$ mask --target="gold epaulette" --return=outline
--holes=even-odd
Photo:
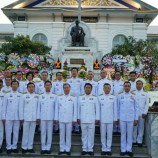
[[[97,96],[93,94],[92,94],[92,96]]]
[[[104,95],[102,94],[98,95],[100,96]]]
[[[58,96],[63,96],[63,94],[59,94]]]
[[[124,92],[122,91],[117,94],[122,94]]]
[[[4,91],[1,92],[6,93],[4,94],[11,92],[9,91],[2,90]]]
[[[75,97],[76,96],[72,94],[69,96],[71,96]]]
[[[51,93],[56,95],[56,93],[53,92]]]
[[[34,93],[37,94],[39,95],[39,93]]]
[[[41,95],[45,93],[43,93],[38,94]]]
[[[84,96],[84,94],[80,94],[80,96]]]
[[[131,91],[131,94],[135,95],[136,93],[133,92],[135,91]]]

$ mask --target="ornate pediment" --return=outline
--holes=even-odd
[[[121,5],[120,4],[112,0],[82,0],[82,7],[125,7]],[[78,6],[78,4],[77,0],[50,0],[46,1],[40,4],[41,8],[42,6],[45,7],[61,6],[67,6],[69,7]],[[38,6],[40,5],[36,6],[36,7],[40,7]]]

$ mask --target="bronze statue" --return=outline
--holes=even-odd
[[[75,21],[76,25],[77,26],[72,27],[70,34],[72,37],[72,46],[77,46],[77,43],[79,43],[79,46],[84,46],[84,38],[86,34],[84,32],[83,28],[79,26],[79,22],[80,24],[79,20],[77,20]]]

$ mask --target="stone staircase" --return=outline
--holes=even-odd
[[[18,145],[20,152],[17,154],[15,154],[7,155],[5,151],[1,154],[0,155],[1,158],[12,157],[16,158],[19,157],[21,158],[26,157],[32,158],[36,157],[45,158],[60,158],[67,157],[76,158],[87,157],[87,156],[80,156],[80,154],[82,150],[81,138],[81,134],[72,134],[72,141],[71,156],[60,156],[58,155],[59,149],[59,134],[53,134],[52,151],[53,152],[49,155],[41,155],[40,152],[41,148],[40,139],[40,135],[39,133],[35,133],[34,146],[35,153],[34,154],[30,154],[28,153],[24,155],[21,154],[21,143],[22,133],[20,133],[19,141]],[[120,155],[120,136],[118,135],[114,135],[113,137],[112,152],[112,156],[109,157],[115,158],[118,158],[123,157],[121,156]],[[144,147],[133,146],[133,148],[134,158],[152,158],[148,155],[147,150],[147,146],[145,145],[142,146]],[[107,157],[109,156],[102,156],[101,155],[101,149],[100,138],[100,134],[95,134],[95,140],[94,153],[94,157],[100,158]],[[124,157],[122,158],[127,158],[130,156],[123,156]],[[5,144],[4,142],[3,148],[5,148]],[[93,156],[89,156],[88,157],[92,157]]]

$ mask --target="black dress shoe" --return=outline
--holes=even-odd
[[[19,153],[18,149],[12,149],[12,152],[15,153]]]
[[[51,150],[46,150],[46,154],[51,154]]]
[[[126,152],[122,152],[121,151],[120,156],[125,156],[126,154]]]
[[[89,155],[92,156],[94,155],[94,152],[88,152]]]
[[[31,153],[35,153],[34,149],[28,149],[28,152]]]
[[[41,150],[41,152],[40,152],[42,155],[46,153],[46,151],[45,150]]]
[[[105,155],[111,156],[113,154],[109,151],[105,153],[107,154]]]
[[[138,147],[142,147],[144,145],[141,143],[137,143]]]
[[[128,156],[133,157],[135,155],[131,152],[127,151],[127,155],[130,155]]]
[[[101,155],[107,155],[107,152],[103,151],[102,150]]]
[[[83,156],[87,154],[87,152],[86,151],[82,151],[81,154]]]
[[[8,154],[11,154],[12,150],[10,149],[6,150],[7,155]]]
[[[22,150],[22,154],[26,154],[27,152],[27,150],[23,149]]]
[[[66,152],[65,151],[66,155],[70,156],[71,154],[71,152]]]
[[[133,145],[137,145],[137,143],[133,143]]]
[[[65,155],[65,152],[59,152],[59,155]]]

